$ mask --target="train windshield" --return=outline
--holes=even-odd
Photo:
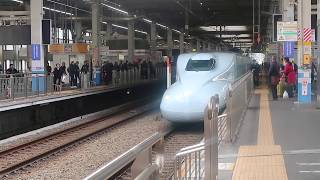
[[[215,61],[214,59],[206,60],[194,60],[190,59],[187,64],[186,69],[186,71],[208,71],[214,69],[215,65]]]

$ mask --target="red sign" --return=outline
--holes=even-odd
[[[311,42],[312,38],[312,34],[311,36],[312,32],[311,28],[304,28],[304,42]]]

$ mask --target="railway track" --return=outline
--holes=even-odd
[[[161,162],[159,162],[159,155],[154,152],[152,153],[153,163],[160,165],[160,180],[166,180],[171,179],[174,173],[174,162],[176,153],[181,149],[187,146],[193,145],[198,143],[202,140],[203,136],[203,129],[201,124],[197,124],[196,126],[192,125],[184,125],[175,128],[166,135],[164,139],[164,154],[160,155]],[[120,180],[128,180],[132,179],[130,166],[130,162],[128,168],[123,170],[118,177],[113,178],[115,179]]]
[[[12,148],[0,152],[0,179],[6,178],[11,174],[13,174],[20,170],[23,170],[29,167],[31,167],[38,162],[47,158],[68,150],[73,147],[101,135],[111,127],[119,123],[133,118],[137,116],[147,112],[155,108],[157,103],[152,103],[141,107],[132,109],[128,111],[123,111],[114,115],[109,115],[108,117],[96,119],[91,121],[56,133],[31,142]]]

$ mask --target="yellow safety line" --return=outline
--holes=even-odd
[[[257,146],[241,146],[238,153],[239,157],[237,159],[234,170],[232,179],[235,180],[288,180],[283,156],[281,155],[282,153],[281,146],[277,145],[274,145],[271,117],[268,98],[268,90],[265,88],[260,90],[256,90],[256,93],[260,94],[260,105],[259,122],[257,142]],[[251,156],[249,157],[242,157],[244,156]]]

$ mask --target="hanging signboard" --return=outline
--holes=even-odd
[[[41,59],[40,55],[41,57],[40,44],[33,44],[31,45],[32,49],[32,60],[40,60]]]
[[[283,53],[285,57],[294,58],[294,54],[295,42],[284,42],[283,47]]]
[[[277,22],[277,41],[297,41],[298,34],[297,21],[288,22],[284,22],[280,21],[281,22]]]

